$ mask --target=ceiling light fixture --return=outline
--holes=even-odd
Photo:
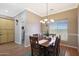
[[[42,19],[40,22],[44,24],[45,24],[45,23]]]
[[[44,19],[44,21],[48,21],[48,19]]]
[[[40,20],[41,23],[46,25],[47,29],[46,27],[46,36],[49,36],[49,23],[51,22],[55,22],[54,19],[49,19],[48,14],[49,16],[48,11],[52,11],[53,9],[48,10],[48,3],[46,4],[47,6],[47,12],[46,10],[47,15],[45,19]]]
[[[46,19],[41,20],[40,22],[47,25],[47,24],[51,22],[55,22],[54,19],[49,19],[48,16],[48,11],[51,11],[55,9],[48,9],[48,2],[47,4],[47,9],[46,13],[47,13]]]
[[[52,22],[55,22],[54,19],[49,20]]]

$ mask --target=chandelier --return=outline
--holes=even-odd
[[[47,12],[46,10],[47,15],[45,19],[40,20],[40,23],[47,24],[51,22],[55,22],[54,19],[48,19],[48,10],[49,12],[48,7],[48,3],[46,4],[47,6]]]
[[[47,18],[40,21],[40,22],[44,24],[46,23],[55,22],[54,19],[52,19],[48,20]]]

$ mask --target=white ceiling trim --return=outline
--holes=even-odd
[[[41,17],[41,14],[38,13],[30,9],[26,9],[26,10],[31,12]]]
[[[72,6],[74,7],[68,8],[61,10],[48,14],[49,15],[58,13],[67,11],[73,9],[77,8],[79,6]],[[41,17],[47,16],[45,15],[38,14],[37,12],[36,12],[30,9],[25,9]]]
[[[50,14],[47,15],[49,15],[58,13],[67,11],[73,9],[78,8],[76,6],[74,7],[65,9],[55,12],[54,12]]]

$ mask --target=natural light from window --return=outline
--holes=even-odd
[[[61,35],[61,40],[66,41],[67,41],[68,37],[68,21],[66,20],[59,20],[57,21],[53,22],[55,23],[49,23],[49,32],[50,34],[54,34]]]

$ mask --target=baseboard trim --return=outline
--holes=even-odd
[[[15,42],[16,44],[20,44],[21,46],[21,43],[16,41]]]
[[[25,47],[29,47],[31,45],[29,44],[30,45],[25,45]]]
[[[61,45],[73,48],[78,49],[77,47],[68,45],[64,44],[61,44]]]

